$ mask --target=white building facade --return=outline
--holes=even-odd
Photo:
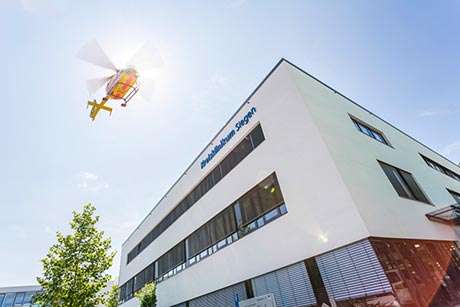
[[[154,208],[122,246],[120,274],[120,299],[123,307],[135,307],[140,303],[132,295],[148,282],[157,281],[158,307],[177,306],[201,307],[234,306],[235,295],[241,300],[273,292],[278,307],[320,306],[333,300],[340,306],[390,305],[395,306],[454,306],[460,303],[460,261],[454,224],[458,222],[455,203],[460,202],[460,168],[456,165],[290,63],[282,59]],[[445,210],[439,215],[433,212],[440,209]]]

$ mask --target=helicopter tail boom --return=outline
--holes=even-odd
[[[107,100],[108,99],[103,99],[101,103],[98,104],[96,101],[88,101],[87,106],[92,106],[90,114],[90,118],[94,121],[100,109],[106,110],[106,111],[110,112],[110,116],[112,112],[112,108],[108,107],[104,105]]]

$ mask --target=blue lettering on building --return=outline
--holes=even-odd
[[[214,147],[204,160],[201,161],[201,169],[203,169],[212,159],[233,137],[244,125],[248,124],[251,117],[253,117],[254,113],[256,112],[256,108],[252,107],[251,109],[242,119],[235,123],[235,129],[233,129],[223,138],[222,138],[218,144],[214,146]]]

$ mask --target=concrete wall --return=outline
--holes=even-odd
[[[216,143],[234,128],[234,124],[254,106],[257,110],[252,118],[202,170],[200,164],[215,145],[206,148],[184,175],[159,203],[123,246],[120,274],[120,284],[124,283],[270,174],[276,171],[287,208],[287,214],[158,285],[158,307],[170,306],[294,263],[369,236],[420,238],[449,240],[455,238],[448,227],[428,221],[424,215],[436,207],[414,201],[400,198],[396,193],[375,159],[381,160],[412,173],[433,204],[443,206],[454,202],[445,187],[460,191],[459,183],[427,166],[418,154],[418,151],[460,173],[459,169],[428,149],[297,69],[287,62],[281,62],[271,75],[214,139]],[[126,266],[126,254],[165,216],[259,121],[267,139],[130,263]],[[350,119],[349,113],[382,131],[394,147],[386,146],[357,131]],[[122,305],[127,307],[136,306],[138,301],[133,299]],[[328,237],[328,241],[320,240],[321,235]]]
[[[361,107],[353,103],[291,66],[290,68],[296,84],[311,115],[338,168],[367,227],[371,236],[448,240],[455,240],[455,234],[450,227],[429,221],[424,214],[446,206],[455,203],[447,188],[460,193],[460,182],[429,167],[419,154],[421,154],[460,174],[460,168],[443,157],[408,136]],[[411,173],[433,205],[428,205],[420,202],[399,197],[377,161],[382,161]],[[350,119],[350,115],[358,118],[385,135],[392,146],[387,146],[358,131]]]

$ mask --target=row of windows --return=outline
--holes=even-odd
[[[458,181],[460,181],[460,175],[457,174],[441,165],[422,155],[422,157],[425,161],[427,164],[427,165],[436,170]]]
[[[134,277],[120,287],[120,301],[124,302],[132,298],[134,293],[140,289],[143,285],[152,281],[160,282],[178,273],[248,234],[287,213],[287,211],[277,178],[275,173],[273,173],[195,231],[184,240],[179,243]]]
[[[215,167],[190,193],[162,220],[160,222],[135,248],[128,253],[127,263],[131,262],[131,261],[172,224],[186,211],[191,207],[237,165],[261,143],[265,140],[265,138],[261,126],[259,124]]]
[[[37,292],[33,291],[32,292],[28,292],[8,293],[0,294],[0,307],[26,306],[32,306],[30,305],[36,306],[33,301],[33,296],[37,294],[41,293],[41,291]]]
[[[420,188],[411,174],[405,171],[382,162],[379,162],[385,173],[389,179],[399,196],[427,203],[431,203],[429,201]],[[382,133],[358,120],[351,118],[357,130],[371,137],[384,144],[390,145]],[[451,177],[456,180],[460,181],[460,175],[450,170],[426,157],[421,155],[427,165],[436,170]],[[460,194],[449,190],[450,193],[459,204],[460,201]]]
[[[420,201],[429,204],[431,203],[429,201],[421,189],[416,182],[415,178],[409,173],[405,171],[395,167],[379,161],[379,163],[399,196],[410,199]],[[455,192],[447,189],[451,196],[454,198],[455,202],[460,204],[460,193]]]

